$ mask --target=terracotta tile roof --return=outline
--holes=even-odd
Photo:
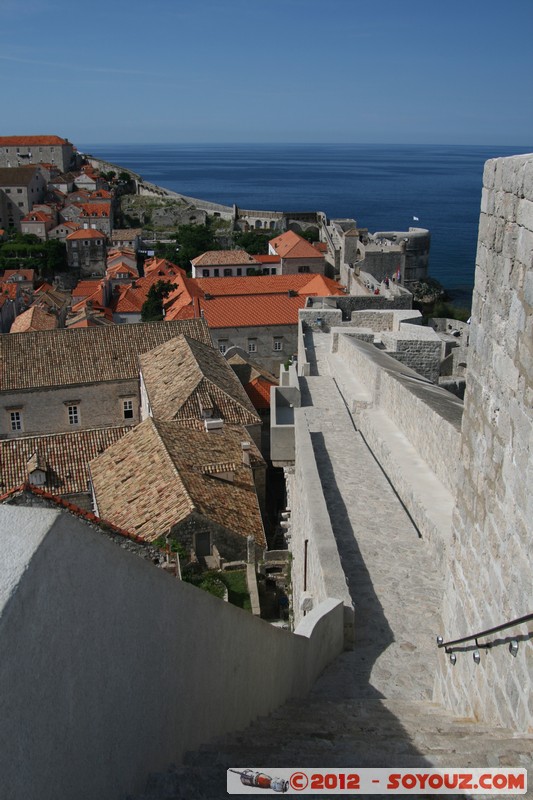
[[[36,136],[0,136],[0,146],[4,147],[15,146],[34,146],[39,145],[50,146],[71,144],[68,140],[54,135],[43,135],[45,136],[38,135]]]
[[[305,239],[300,236],[293,231],[287,231],[269,242],[270,245],[281,258],[321,258],[321,254]]]
[[[114,294],[110,304],[113,311],[118,314],[123,313],[141,313],[144,304],[147,298],[147,291],[144,287],[134,288],[128,285],[118,287],[118,291]]]
[[[107,190],[103,189],[98,189],[100,190],[96,190],[93,192],[89,193],[91,197],[95,198],[104,199],[112,199],[114,195],[113,194],[113,193]]]
[[[119,440],[132,428],[130,426],[88,430],[0,440],[0,495],[28,481],[28,462],[36,453],[39,461],[46,470],[46,480],[42,487],[46,491],[56,495],[83,493],[88,491],[88,463],[98,457],[105,449]]]
[[[33,165],[29,166],[0,168],[0,186],[28,186],[31,182],[34,176],[38,171],[38,167]]]
[[[322,297],[336,295],[344,295],[345,293],[344,287],[335,281],[322,275],[318,274],[308,275],[309,281],[297,291],[301,295]]]
[[[265,264],[269,264],[280,263],[280,257],[276,255],[254,255],[254,258],[260,263]]]
[[[231,424],[252,425],[260,422],[255,410],[230,366],[219,351],[198,341],[181,335],[138,357],[153,416],[158,419],[169,420],[203,419],[203,410],[213,417],[219,417]]]
[[[204,292],[216,297],[224,295],[286,294],[290,290],[297,291],[307,284],[315,276],[306,274],[236,277],[212,278],[198,278],[194,279],[199,288]]]
[[[256,409],[268,410],[270,407],[270,391],[272,386],[277,384],[277,382],[274,384],[259,376],[244,386],[244,388],[251,401]]]
[[[221,250],[217,251],[209,251],[202,254],[191,261],[192,264],[197,267],[202,266],[237,265],[256,266],[258,263],[255,258],[243,250]]]
[[[138,272],[137,268],[130,265],[126,263],[119,261],[119,262],[107,267],[106,272],[106,277],[111,278],[117,277],[118,274],[125,274],[129,277],[134,278],[138,278]]]
[[[48,291],[53,290],[53,286],[50,284],[46,282],[44,282],[34,290],[34,295],[41,292],[43,293]]]
[[[98,279],[96,280],[80,280],[72,291],[72,296],[73,300],[78,301],[93,294],[100,286],[102,280]]]
[[[32,306],[31,308],[17,316],[11,326],[10,331],[11,334],[33,331],[53,330],[58,327],[58,320],[56,316],[37,306]]]
[[[327,243],[323,242],[315,242],[314,241],[313,246],[320,254],[325,254],[328,252],[328,248]]]
[[[81,217],[110,217],[110,202],[105,203],[74,203],[82,212]]]
[[[106,239],[106,234],[98,230],[94,229],[86,229],[80,228],[69,235],[65,238],[70,241],[74,240],[95,239]]]
[[[35,276],[35,269],[22,269],[8,270],[4,270],[3,281],[7,281],[14,282],[20,277],[26,282],[30,281],[33,283]]]
[[[119,442],[91,463],[90,467],[99,513],[111,522],[134,532],[146,541],[153,541],[195,513],[245,538],[251,534],[259,545],[265,546],[266,542],[251,469],[242,464],[241,442],[251,440],[244,428],[226,426],[216,432],[195,431],[176,422],[156,421],[150,418],[137,426]],[[233,467],[234,482],[217,477],[217,469]],[[251,441],[251,454],[257,464],[263,460]]]
[[[40,211],[32,211],[24,217],[23,217],[21,221],[26,223],[31,222],[50,222],[50,216]]]
[[[296,325],[298,321],[298,310],[305,307],[305,296],[262,295],[253,296],[239,296],[217,297],[207,301],[200,301],[201,310],[210,328],[243,327],[256,327],[278,325]]]
[[[166,276],[172,276],[180,274],[186,275],[186,271],[180,267],[165,259],[155,257],[145,261],[144,266],[144,274],[146,276],[153,272],[158,272]]]
[[[0,335],[0,391],[7,392],[43,387],[95,383],[106,381],[130,380],[138,377],[138,356],[183,333],[211,345],[211,339],[207,326],[202,319],[183,321],[161,322],[108,326],[99,328],[29,332],[22,336]]]
[[[3,280],[0,284],[0,293],[8,298],[12,300],[16,300],[19,287],[17,283],[5,282]]]

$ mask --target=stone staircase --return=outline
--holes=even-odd
[[[331,522],[355,610],[356,642],[353,650],[344,652],[321,676],[307,699],[286,704],[266,718],[259,719],[243,731],[225,736],[186,756],[184,765],[150,777],[144,794],[131,800],[216,800],[226,797],[226,768],[263,769],[274,775],[276,768],[463,767],[533,767],[533,735],[522,735],[467,719],[457,719],[432,702],[434,676],[438,658],[446,658],[436,647],[435,636],[441,632],[439,613],[444,576],[437,566],[432,546],[420,536],[356,428],[328,368],[326,357],[316,346],[314,376],[301,381],[302,403],[313,444]],[[250,793],[261,796],[262,790],[251,788]],[[533,799],[532,789],[526,796]]]
[[[277,768],[343,767],[352,769],[373,767],[426,768],[430,766],[453,767],[532,767],[533,736],[526,736],[480,724],[468,719],[455,719],[441,708],[429,702],[409,702],[387,699],[325,699],[320,682],[307,701],[288,704],[241,732],[215,741],[208,746],[188,755],[183,766],[150,776],[145,793],[134,800],[218,800],[226,797],[226,768],[261,768],[274,775]],[[324,676],[328,680],[337,670],[333,664]],[[533,791],[528,791],[526,797],[533,798]],[[251,791],[260,796],[260,790]]]

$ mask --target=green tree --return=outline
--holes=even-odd
[[[268,244],[270,237],[267,235],[253,231],[247,231],[249,232],[237,233],[234,238],[235,243],[238,247],[247,251],[250,255],[261,254],[266,255],[268,252]]]
[[[217,250],[221,249],[216,241],[210,228],[206,226],[198,225],[184,225],[179,227],[175,236],[179,249],[172,260],[181,267],[186,270],[190,270],[190,261],[206,251]]]
[[[319,240],[319,231],[315,228],[310,228],[299,233],[300,236],[305,239],[311,243],[318,242]]]
[[[163,301],[174,288],[174,284],[169,281],[158,281],[149,289],[147,298],[141,309],[141,319],[143,322],[156,321],[162,321],[164,317],[163,310]]]

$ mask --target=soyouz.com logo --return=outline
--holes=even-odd
[[[484,768],[470,769],[448,768],[392,769],[280,769],[232,768],[227,771],[227,794],[327,794],[366,795],[370,794],[413,795],[479,794],[490,795],[524,795],[527,790],[527,770],[522,768]]]

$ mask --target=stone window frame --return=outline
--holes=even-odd
[[[247,343],[247,349],[248,353],[257,353],[257,338],[248,338]]]
[[[273,351],[278,352],[282,352],[283,350],[283,338],[278,336],[278,337],[274,336],[273,339]]]
[[[228,348],[228,339],[219,339],[217,343],[219,351],[223,356]]]

